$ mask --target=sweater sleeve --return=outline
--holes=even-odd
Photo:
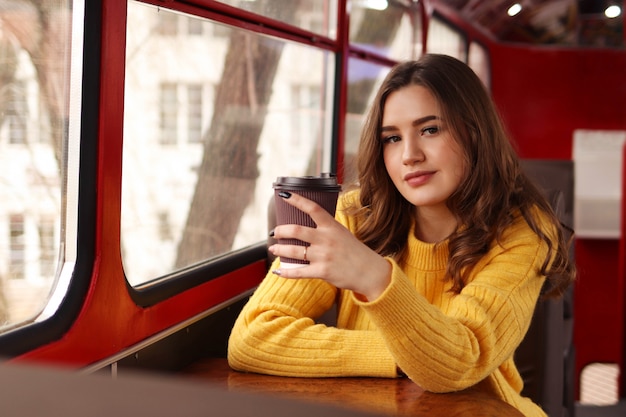
[[[334,304],[338,289],[320,279],[285,279],[270,272],[278,266],[278,259],[243,309],[235,323],[229,339],[228,360],[231,367],[237,370],[288,376],[314,377],[351,376],[367,376],[390,377],[396,376],[395,362],[381,334],[373,330],[350,330],[316,324],[315,319],[319,317]]]
[[[269,273],[241,312],[231,332],[228,349],[228,360],[231,367],[237,370],[287,376],[314,377],[349,376],[370,376],[395,377],[395,362],[380,333],[372,330],[346,330],[314,323],[314,318],[318,317],[333,304],[336,289],[323,281],[314,279],[289,280]]]
[[[464,389],[481,381],[510,359],[528,329],[544,279],[539,271],[548,249],[527,226],[525,222],[521,221],[509,230],[502,247],[496,243],[473,270],[469,282],[459,294],[450,296],[448,302],[443,304],[441,309],[431,304],[417,292],[409,277],[396,263],[390,260],[393,266],[391,283],[382,295],[372,302],[354,301],[366,310],[370,318],[380,330],[399,366],[408,376],[424,389],[434,392],[446,392]]]

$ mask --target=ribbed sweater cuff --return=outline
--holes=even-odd
[[[416,315],[423,317],[430,316],[433,311],[432,306],[428,305],[427,301],[420,296],[416,296],[416,292],[409,281],[402,276],[402,272],[398,265],[394,261],[389,259],[392,266],[392,270],[391,281],[383,293],[375,300],[370,302],[361,300],[358,297],[354,296],[355,303],[365,309],[368,313],[373,322],[377,325],[385,325],[386,334],[392,334],[401,339],[405,338],[406,324],[405,320],[409,320]],[[437,322],[440,318],[440,314],[432,317],[431,323],[436,327]]]
[[[349,374],[345,376],[396,377],[396,364],[387,347],[383,339],[378,334],[371,332],[372,336],[376,335],[375,337],[355,338],[348,338],[342,342],[346,351],[352,353],[345,359],[347,363],[343,364],[345,371]]]

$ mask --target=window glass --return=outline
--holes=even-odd
[[[375,53],[391,59],[400,60],[417,59],[422,53],[421,21],[420,7],[416,1],[406,2],[392,2],[385,0],[352,0],[350,15],[350,44],[367,52]]]
[[[334,39],[336,38],[337,18],[337,0],[217,0],[223,3],[248,11],[296,26],[309,31]]]
[[[433,15],[429,22],[427,42],[427,52],[432,53],[437,53],[446,54],[467,62],[467,42],[464,36],[457,30],[437,17]]]
[[[351,58],[348,63],[347,110],[345,125],[344,172],[344,184],[350,184],[357,180],[357,173],[354,159],[358,150],[360,135],[363,125],[364,119],[370,107],[374,97],[384,78],[391,68],[354,58]]]
[[[490,89],[491,83],[489,54],[486,48],[482,45],[476,42],[472,41],[469,46],[468,55],[468,64],[479,77],[487,88]]]
[[[82,29],[73,24],[73,10],[82,9],[81,2],[65,0],[48,0],[44,2],[21,0],[5,0],[0,3],[0,160],[0,216],[0,329],[8,329],[31,321],[40,315],[51,296],[62,262],[74,262],[73,244],[75,225],[66,221],[62,205],[66,202],[65,212],[68,220],[75,215],[75,182],[68,178],[67,164],[76,156],[66,149],[75,147],[77,142],[68,143],[68,131],[76,129],[69,109],[75,109],[76,102],[70,103],[70,73],[70,63],[81,63],[81,58],[71,60],[72,30],[74,26],[76,39],[82,39]],[[76,53],[81,54],[82,42],[74,40]],[[71,80],[77,84],[71,88],[80,88],[80,77]],[[64,294],[66,289],[59,286],[58,291]],[[53,312],[58,304],[47,307]]]
[[[128,8],[128,19],[123,158],[121,239],[124,268],[130,285],[138,285],[202,261],[267,240],[267,207],[273,195],[272,182],[280,175],[312,175],[330,171],[331,93],[334,63],[333,55],[325,51],[202,20],[189,24],[196,18],[177,14],[178,22],[207,34],[222,33],[221,37],[189,35],[187,31],[178,31],[177,38],[151,30],[169,11],[130,1]]]

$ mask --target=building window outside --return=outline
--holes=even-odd
[[[25,274],[25,236],[24,217],[20,214],[14,214],[10,216],[10,223],[9,227],[10,229],[9,244],[10,248],[9,265],[9,277],[12,279],[23,279]]]
[[[12,88],[10,88],[9,96],[9,100],[7,104],[6,115],[9,126],[9,143],[14,144],[25,144],[27,140],[27,124],[28,110],[26,100],[24,83],[19,81],[14,81]]]
[[[40,275],[43,277],[55,275],[57,260],[57,253],[58,249],[56,244],[57,240],[55,229],[55,225],[54,218],[48,217],[42,217],[38,225],[39,243]]]
[[[178,15],[171,13],[163,12],[158,14],[158,33],[163,36],[176,36],[178,32]]]
[[[202,141],[202,133],[203,121],[202,112],[203,108],[202,85],[198,84],[192,84],[187,86],[187,123],[188,141],[191,143],[197,143]]]
[[[178,139],[178,96],[177,85],[172,83],[163,83],[160,88],[160,143],[166,145],[172,145],[177,143]]]
[[[160,143],[164,145],[181,145],[187,143],[200,143],[203,139],[203,130],[212,111],[213,88],[197,83],[174,83],[168,82],[161,84],[160,90]]]
[[[190,35],[202,35],[204,32],[204,25],[201,19],[182,19],[184,23],[184,21],[188,22],[187,27],[187,33]]]
[[[173,239],[173,235],[171,223],[169,213],[165,210],[158,212],[159,236],[162,241],[169,241]]]

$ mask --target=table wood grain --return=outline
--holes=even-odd
[[[224,358],[206,358],[191,365],[184,370],[184,374],[195,379],[201,379],[232,391],[244,391],[299,399],[311,402],[323,403],[392,416],[467,417],[524,417],[519,411],[503,401],[486,393],[471,389],[453,393],[439,394],[427,392],[407,378],[304,378],[284,377],[238,372],[231,369]]]

